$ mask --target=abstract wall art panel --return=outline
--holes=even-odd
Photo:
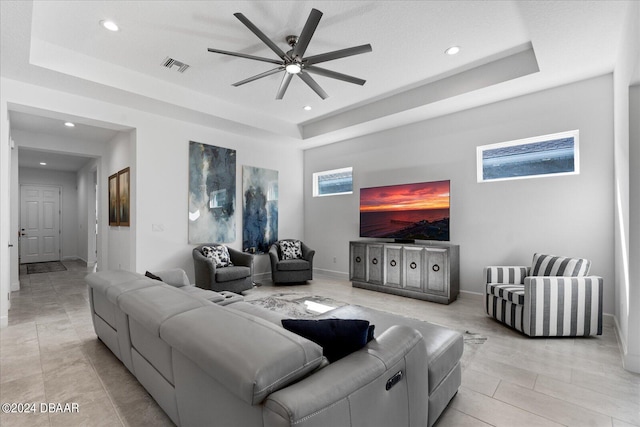
[[[215,243],[229,243],[235,241],[236,235],[235,210],[236,200],[236,150],[189,141],[189,194],[188,231],[190,244]]]
[[[579,130],[571,131],[488,145],[477,147],[477,178],[479,182],[554,176],[579,174]]]
[[[267,253],[271,244],[278,240],[278,171],[248,166],[243,166],[243,251],[251,253]]]

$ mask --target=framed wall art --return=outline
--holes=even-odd
[[[118,212],[119,226],[130,226],[130,170],[128,167],[122,170],[117,173],[118,181]]]
[[[278,171],[248,166],[243,166],[243,251],[258,254],[267,253],[270,246],[278,240]]]
[[[109,217],[109,226],[130,226],[130,168],[128,167],[108,177]]]
[[[188,240],[190,244],[215,243],[229,243],[235,241],[236,231],[235,213],[236,201],[236,150],[190,141],[189,146]]]
[[[477,182],[483,182],[579,174],[579,130],[570,131],[487,145],[477,147]]]
[[[119,225],[118,208],[118,173],[111,175],[108,179],[108,192],[109,202],[108,206],[109,214],[108,213],[109,221],[109,226],[115,226]]]

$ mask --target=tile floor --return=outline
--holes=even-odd
[[[503,326],[484,315],[481,296],[462,293],[457,301],[447,306],[354,288],[347,281],[317,276],[308,286],[275,287],[269,283],[248,292],[244,297],[252,299],[279,292],[320,295],[342,301],[388,311],[479,334],[488,339],[482,344],[465,344],[462,385],[436,426],[602,426],[615,427],[640,426],[640,375],[631,374],[622,368],[620,354],[611,319],[607,316],[603,336],[595,338],[529,339]],[[64,272],[20,275],[21,291],[13,293],[8,327],[0,331],[0,402],[37,402],[38,414],[0,414],[0,426],[161,426],[173,424],[127,370],[95,336],[89,312],[87,289],[83,279],[89,271],[81,262],[64,262],[68,269]],[[39,403],[78,403],[77,413],[41,413]]]

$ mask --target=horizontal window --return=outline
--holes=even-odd
[[[579,130],[560,133],[488,145],[477,147],[477,181],[481,182],[566,175],[579,174]]]
[[[313,173],[313,197],[346,194],[352,194],[353,190],[352,167],[345,168]]]

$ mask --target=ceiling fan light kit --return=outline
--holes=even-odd
[[[308,57],[303,57],[323,14],[318,9],[312,9],[310,14],[299,36],[290,35],[285,38],[292,49],[285,53],[268,37],[241,13],[235,13],[234,16],[239,20],[278,56],[279,60],[217,49],[208,48],[209,52],[276,64],[278,67],[232,84],[236,87],[284,71],[282,80],[276,95],[276,99],[283,99],[285,93],[293,76],[296,75],[324,100],[329,96],[309,74],[310,73],[343,81],[354,84],[364,85],[366,80],[318,67],[315,64],[373,51],[369,44],[333,51]]]

